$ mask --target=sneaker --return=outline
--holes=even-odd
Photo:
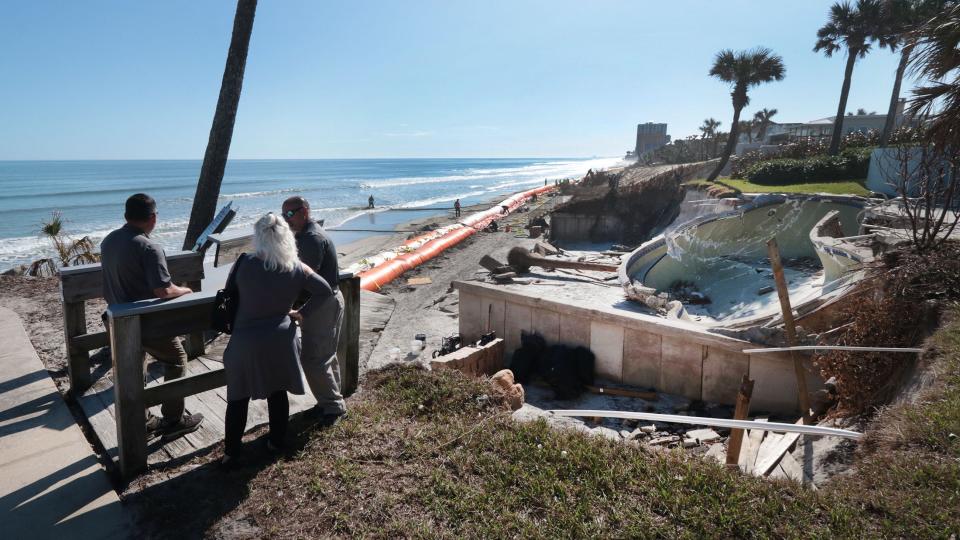
[[[146,428],[147,436],[151,437],[157,434],[163,427],[161,418],[150,414],[146,421]]]
[[[169,424],[164,423],[162,440],[168,441],[189,433],[196,431],[200,426],[204,418],[202,414],[197,413],[195,414],[184,414],[177,423]]]

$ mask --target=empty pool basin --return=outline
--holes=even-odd
[[[663,292],[684,303],[683,316],[709,324],[716,323],[728,324],[737,320],[768,316],[779,312],[779,304],[767,255],[767,240],[776,237],[792,301],[795,307],[820,296],[824,290],[824,276],[821,250],[833,244],[815,242],[810,233],[828,214],[834,212],[839,221],[837,236],[852,236],[858,234],[860,214],[867,200],[861,198],[828,196],[800,197],[770,195],[759,197],[735,210],[699,217],[670,228],[663,234],[646,243],[626,257],[620,268],[620,281],[629,291],[641,287]],[[830,280],[840,276],[832,267]]]

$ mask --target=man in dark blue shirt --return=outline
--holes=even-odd
[[[309,266],[325,280],[336,293],[324,300],[320,307],[301,324],[302,340],[301,363],[307,382],[318,403],[309,415],[318,418],[325,424],[332,425],[346,413],[345,403],[341,393],[341,378],[337,351],[344,310],[344,301],[338,287],[338,274],[337,253],[333,242],[318,224],[310,217],[310,207],[308,201],[301,197],[292,197],[283,202],[283,216],[294,232],[300,260]]]
[[[145,194],[136,194],[127,199],[125,206],[125,225],[107,235],[101,243],[101,254],[103,277],[103,294],[108,304],[119,304],[154,298],[166,299],[178,297],[193,291],[172,283],[163,249],[148,237],[157,225],[157,210],[155,200]],[[148,434],[161,433],[164,439],[170,439],[197,430],[204,417],[200,414],[185,414],[184,400],[180,398],[164,402],[161,407],[162,419],[148,414],[147,423]],[[143,340],[143,350],[164,364],[164,381],[183,377],[186,368],[187,356],[178,337]]]

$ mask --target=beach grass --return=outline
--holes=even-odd
[[[827,182],[807,183],[800,183],[774,186],[757,184],[745,180],[728,178],[722,178],[717,182],[739,192],[752,193],[780,193],[827,194],[868,196],[870,192],[865,186],[865,180],[844,180]]]

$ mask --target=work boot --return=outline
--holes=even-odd
[[[167,441],[172,440],[180,436],[196,431],[200,426],[204,418],[202,414],[197,413],[195,414],[184,414],[176,423],[168,423],[164,419],[162,429],[163,433],[162,440]]]

